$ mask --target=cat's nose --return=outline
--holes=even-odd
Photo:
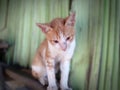
[[[67,44],[68,43],[64,42],[60,44],[61,49],[64,51],[67,49]]]

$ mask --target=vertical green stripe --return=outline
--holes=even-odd
[[[102,47],[102,53],[101,58],[102,56],[101,61],[102,59],[101,64],[100,74],[100,78],[99,81],[100,79],[99,86],[99,90],[105,90],[105,87],[104,86],[106,82],[106,70],[107,60],[108,50],[107,52],[108,48],[108,37],[109,23],[109,6],[110,2],[107,0],[105,0],[104,3],[104,11],[103,9],[104,13],[104,19],[103,17],[104,21],[103,25],[103,29],[102,33],[103,31],[102,35],[103,33],[102,37],[103,35],[102,40],[102,44],[103,42]]]
[[[109,33],[108,31],[109,35],[108,40],[109,38],[108,45],[108,54],[107,58],[106,71],[106,85],[105,83],[106,87],[105,85],[105,90],[112,90],[112,84],[113,86],[112,77],[112,68],[115,68],[113,66],[114,60],[113,62],[114,58],[114,41],[115,27],[115,1],[116,0],[110,2],[110,10],[109,17],[110,15],[109,20],[110,20],[109,23],[110,23],[109,26]]]

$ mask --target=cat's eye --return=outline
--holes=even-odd
[[[53,43],[58,43],[58,41],[56,40],[52,40],[55,42]]]
[[[66,40],[70,40],[70,37],[67,37]]]

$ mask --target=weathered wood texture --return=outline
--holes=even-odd
[[[5,72],[7,75],[8,76],[13,80],[10,80],[6,81],[6,83],[8,86],[12,88],[12,90],[16,90],[18,88],[27,87],[31,89],[29,90],[45,90],[46,88],[42,86],[39,82],[39,81],[34,80],[33,78],[27,77],[27,74],[25,77],[24,73],[19,74],[21,73],[17,73],[19,72],[14,70],[8,69],[6,69]],[[22,90],[21,88],[20,90]],[[31,77],[31,74],[30,75]]]
[[[38,22],[43,22],[41,23],[47,22],[51,20],[56,17],[64,17],[68,15],[70,10],[68,9],[70,8],[74,11],[76,12],[76,37],[77,43],[75,53],[72,62],[70,76],[70,84],[73,88],[73,90],[119,90],[120,88],[120,77],[119,79],[120,73],[119,64],[120,64],[119,60],[120,34],[120,0],[0,0],[0,38],[8,41],[12,46],[9,50],[6,56],[7,61],[8,63],[12,61],[13,63],[17,63],[23,66],[29,66],[36,50],[36,49],[40,43],[44,38],[44,36],[36,25],[35,23]]]

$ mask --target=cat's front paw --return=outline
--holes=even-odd
[[[49,86],[48,85],[47,90],[58,90],[58,87],[56,86]]]
[[[48,83],[47,79],[43,78],[40,78],[39,81],[43,86],[47,85]]]
[[[72,90],[72,88],[61,88],[61,90]]]

